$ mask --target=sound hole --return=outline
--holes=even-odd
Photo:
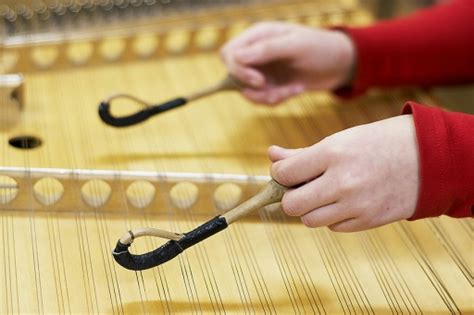
[[[31,136],[16,136],[18,137],[14,137],[9,140],[9,144],[14,147],[21,149],[32,149],[40,146],[42,143],[41,139],[37,137]]]

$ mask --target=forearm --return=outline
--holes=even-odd
[[[349,96],[360,94],[370,87],[386,87],[412,85],[425,86],[456,84],[470,82],[474,82],[474,30],[474,3],[469,0],[458,0],[450,3],[419,11],[409,16],[381,22],[368,27],[356,28],[345,28],[344,30],[351,38],[355,47],[357,62],[355,76],[350,89],[338,92],[342,95]]]

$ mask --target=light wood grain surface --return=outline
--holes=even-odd
[[[188,208],[170,200],[171,187],[156,191],[155,203],[143,210],[125,202],[115,211],[102,211],[103,207],[77,206],[62,212],[45,202],[39,212],[36,207],[20,210],[3,206],[0,215],[0,313],[116,313],[120,314],[153,313],[326,313],[330,314],[355,313],[473,313],[473,225],[471,219],[459,220],[444,218],[398,223],[361,233],[340,234],[324,229],[309,229],[278,211],[264,211],[235,223],[226,230],[185,252],[179,258],[152,270],[133,272],[124,269],[114,263],[111,252],[118,238],[130,228],[149,226],[177,232],[186,232],[219,213],[224,202],[200,195],[199,202]],[[31,72],[26,75],[25,102],[18,125],[0,130],[0,165],[21,167],[27,170],[34,167],[71,169],[217,173],[268,175],[267,147],[272,144],[293,147],[307,146],[341,129],[397,115],[406,99],[432,103],[429,95],[414,91],[396,91],[384,94],[378,93],[344,103],[325,93],[309,93],[293,99],[277,108],[257,106],[246,101],[234,91],[202,99],[131,128],[117,129],[106,126],[98,119],[97,108],[100,100],[115,92],[128,92],[152,101],[167,100],[211,84],[225,75],[225,70],[215,52],[166,58],[64,70]],[[8,145],[9,138],[22,134],[34,135],[42,139],[43,145],[33,150],[21,150]],[[135,252],[145,252],[159,245],[156,240],[144,239],[133,244]],[[257,191],[258,186],[248,182],[240,185],[247,190],[246,196]],[[96,184],[90,187],[91,199],[99,195]],[[120,104],[122,112],[127,112],[127,104]],[[55,181],[48,181],[44,187],[53,187]]]

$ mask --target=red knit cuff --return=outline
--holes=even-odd
[[[419,195],[415,214],[408,220],[413,220],[445,214],[456,217],[470,216],[471,194],[466,189],[470,175],[459,175],[462,173],[469,174],[470,172],[466,165],[462,165],[462,160],[458,159],[455,154],[460,152],[453,152],[458,146],[450,141],[450,133],[455,132],[449,126],[450,113],[446,113],[438,108],[420,105],[414,102],[407,102],[403,109],[403,114],[412,114],[414,119],[418,144],[420,164],[420,180]]]
[[[355,51],[355,58],[356,62],[354,76],[350,86],[341,87],[333,91],[334,94],[339,97],[345,99],[353,98],[362,94],[370,87],[369,81],[371,74],[368,66],[366,64],[365,60],[370,57],[370,52],[363,38],[360,34],[361,27],[359,29],[341,26],[340,27],[333,28],[340,31],[346,33],[353,43]]]
[[[474,45],[473,0],[468,0],[462,1],[452,1],[422,10],[408,16],[390,20],[380,21],[371,26],[338,28],[349,36],[354,44],[357,59],[357,69],[355,79],[351,87],[335,91],[336,95],[343,97],[352,97],[362,93],[371,87],[420,86],[426,87],[442,84],[455,84],[473,82],[474,78],[474,62],[472,56],[474,52]]]
[[[352,83],[349,87],[343,87],[335,90],[334,94],[345,99],[358,96],[366,92],[369,88],[380,85],[384,86],[385,78],[390,76],[393,60],[385,53],[386,47],[379,47],[380,44],[376,35],[381,36],[377,32],[377,25],[365,27],[339,27],[338,30],[345,32],[352,41],[354,46],[355,52],[356,67],[354,77]],[[398,85],[396,84],[388,84],[391,85]]]

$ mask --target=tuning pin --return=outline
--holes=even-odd
[[[115,4],[118,8],[123,10],[128,8],[129,4],[129,1],[127,0],[116,0],[115,3]]]
[[[9,34],[15,34],[17,30],[18,27],[16,22],[18,19],[17,13],[12,9],[8,6],[3,6],[2,12],[3,18],[4,23],[6,27],[6,33]]]
[[[58,16],[63,16],[67,12],[67,8],[64,4],[60,3],[58,3],[58,4],[55,8],[53,12]]]
[[[10,7],[6,6],[4,18],[10,23],[14,23],[17,19],[17,13],[13,10]]]
[[[84,0],[83,3],[82,7],[84,11],[85,10],[89,11],[93,11],[95,10],[95,6],[93,0]]]
[[[135,7],[139,7],[143,5],[143,0],[131,0],[129,1],[131,6]]]
[[[46,21],[50,18],[51,14],[49,9],[47,5],[43,2],[38,2],[34,5],[33,9],[39,21]]]
[[[0,20],[2,24],[5,24],[6,28],[9,23],[8,20],[7,16],[8,18],[10,8],[7,5],[3,4],[1,5],[0,6]]]
[[[15,21],[16,25],[16,32],[19,33],[24,33],[31,29],[33,21],[32,20],[34,13],[29,7],[23,4],[17,4],[15,7],[15,11],[17,16],[17,20]]]
[[[81,12],[82,8],[82,5],[80,3],[74,2],[68,7],[69,12],[73,14],[73,15],[77,15]]]

